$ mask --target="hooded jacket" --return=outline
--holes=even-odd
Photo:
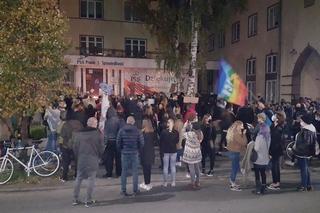
[[[122,128],[120,129],[116,141],[118,150],[120,150],[122,154],[138,154],[140,149],[144,146],[144,138],[142,133],[136,126],[127,124]]]
[[[58,109],[54,109],[50,107],[48,109],[47,107],[44,117],[47,121],[49,128],[51,132],[56,132],[57,130],[58,125],[60,121],[60,110]]]
[[[311,157],[314,155],[319,153],[319,146],[317,142],[317,136],[315,127],[311,124],[302,128],[300,132],[296,135],[296,141],[294,146],[293,149],[294,154],[298,156],[298,157],[307,158]]]
[[[121,123],[119,118],[118,118],[116,110],[112,107],[110,107],[107,112],[107,120],[105,121],[104,134],[104,142],[105,144],[109,143],[113,141],[114,142],[116,141],[117,135],[121,127]]]

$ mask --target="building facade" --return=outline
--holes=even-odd
[[[210,59],[217,62],[222,58],[227,60],[246,83],[249,91],[249,101],[253,101],[258,96],[265,97],[266,102],[277,102],[281,99],[290,100],[296,99],[301,96],[320,100],[319,87],[320,72],[318,70],[319,65],[320,25],[320,0],[248,0],[247,9],[240,13],[233,15],[224,30],[216,32],[209,36],[209,45],[208,50]],[[214,70],[211,75],[217,78],[218,72]]]
[[[152,37],[141,19],[134,14],[132,6],[126,0],[59,0],[60,9],[67,15],[69,25],[69,29],[66,35],[67,40],[70,40],[71,46],[64,57],[69,65],[70,75],[70,83],[74,85],[80,92],[91,92],[97,95],[99,94],[99,84],[104,82],[113,86],[116,95],[162,92],[168,93],[178,91],[184,91],[186,86],[186,80],[182,82],[177,80],[174,76],[159,69],[155,59],[157,54],[157,42],[155,37]]]

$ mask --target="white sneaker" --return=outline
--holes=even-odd
[[[186,176],[186,178],[190,178],[191,177],[189,173],[187,173]]]
[[[176,162],[176,166],[181,167],[182,165],[182,163],[180,162]]]
[[[142,189],[147,190],[147,185],[146,185],[143,183],[142,183],[138,186]]]
[[[235,186],[230,186],[230,190],[233,191],[238,191],[238,192],[242,191],[239,187]]]
[[[164,182],[162,186],[165,187],[169,186],[168,185],[167,182]]]
[[[145,190],[148,191],[149,191],[153,188],[151,184],[146,184],[148,185],[144,185],[146,186]]]
[[[175,181],[174,183],[173,181],[171,184],[171,187],[175,187],[176,185]]]

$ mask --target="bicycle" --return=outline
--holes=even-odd
[[[12,162],[9,158],[11,158],[16,161],[21,165],[22,165],[27,173],[28,178],[33,170],[38,176],[44,177],[48,177],[54,174],[58,170],[59,166],[59,157],[54,153],[50,151],[43,151],[39,152],[35,147],[35,145],[31,145],[33,146],[18,148],[7,148],[6,153],[4,157],[0,158],[0,185],[7,183],[11,179],[14,170],[14,166]],[[20,160],[12,153],[20,150],[31,150],[30,158],[26,164]]]

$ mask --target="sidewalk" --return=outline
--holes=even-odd
[[[55,177],[42,178],[39,184],[22,183],[16,184],[10,184],[0,185],[0,193],[13,192],[43,191],[47,191],[67,189],[72,189],[74,181],[73,180],[66,182],[61,182],[57,176],[53,176]],[[216,161],[216,165],[214,169],[214,173],[213,177],[202,176],[200,181],[207,182],[216,182],[220,184],[224,184],[228,183],[229,175],[231,169],[230,166],[230,162],[227,158],[223,157],[218,157]],[[98,173],[96,181],[96,187],[120,187],[120,178],[111,178],[107,179],[102,177],[105,172],[103,167],[101,167]],[[162,181],[162,171],[158,168],[158,164],[155,164],[152,170],[152,185],[161,185]],[[298,182],[299,176],[299,170],[293,167],[286,167],[280,171],[283,176],[294,177]],[[177,167],[177,173],[176,182],[179,183],[189,182],[191,180],[186,177],[186,173],[184,167]],[[312,175],[320,175],[320,167],[312,167]],[[254,173],[248,175],[248,183],[254,183]],[[139,179],[140,184],[143,180],[143,176],[140,168]],[[245,182],[243,175],[239,174],[239,181],[243,183]],[[132,184],[132,178],[128,176],[128,184]],[[271,173],[267,173],[268,179],[269,181],[271,178]]]

